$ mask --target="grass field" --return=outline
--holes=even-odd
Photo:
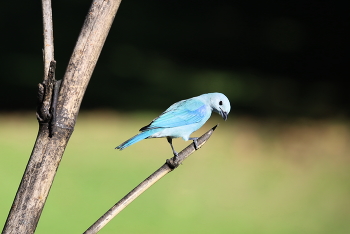
[[[143,194],[105,227],[100,233],[147,234],[174,233],[191,234],[195,233],[284,234],[350,234],[350,122],[338,120],[313,120],[301,119],[292,121],[264,120],[230,116],[226,123],[215,115],[196,135],[202,134],[217,123],[221,123],[206,145],[190,157],[178,169],[166,176]],[[133,135],[159,113],[144,113],[124,114],[100,111],[83,113],[79,116],[77,124],[62,161],[37,228],[37,234],[82,233],[98,218],[121,198],[172,156],[170,148],[165,139],[144,140],[123,151],[118,151],[113,148]],[[28,114],[0,114],[0,226],[4,224],[36,137],[37,125],[34,113]],[[178,151],[190,143],[179,139],[173,142]]]

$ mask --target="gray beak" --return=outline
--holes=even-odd
[[[224,111],[220,108],[221,111],[220,112],[221,117],[226,121],[228,117],[228,116],[227,112]]]

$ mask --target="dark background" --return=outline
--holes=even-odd
[[[246,115],[290,117],[303,116],[316,118],[333,117],[349,117],[349,107],[350,95],[348,91],[349,66],[348,49],[349,39],[346,32],[349,27],[349,13],[345,1],[205,1],[163,0],[150,1],[142,0],[123,0],[120,7],[82,104],[83,109],[111,108],[124,111],[155,110],[163,110],[176,101],[204,93],[217,91],[226,94],[231,102],[233,113]],[[37,85],[42,79],[42,21],[40,1],[5,1],[1,4],[0,25],[1,36],[0,75],[0,111],[35,110],[36,104]],[[53,10],[55,45],[55,57],[57,61],[56,79],[62,79],[68,61],[91,1],[75,0],[53,1]]]

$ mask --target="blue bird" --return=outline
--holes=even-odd
[[[116,149],[122,150],[129,146],[147,138],[157,138],[166,137],[172,149],[175,158],[178,154],[174,149],[172,142],[172,139],[182,137],[184,141],[193,140],[195,148],[198,150],[197,137],[189,137],[192,133],[202,127],[206,121],[210,118],[212,111],[217,112],[225,120],[227,119],[231,108],[229,100],[224,94],[218,93],[207,93],[199,96],[177,102],[172,105],[158,117],[154,119],[151,123],[143,127],[139,130],[141,132],[123,143],[116,147]]]

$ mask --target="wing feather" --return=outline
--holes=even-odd
[[[207,107],[202,101],[194,99],[188,99],[176,103],[171,106],[164,112],[160,116],[156,118],[148,125],[140,129],[140,131],[143,131],[156,128],[169,128],[187,125],[200,122],[206,115]]]

